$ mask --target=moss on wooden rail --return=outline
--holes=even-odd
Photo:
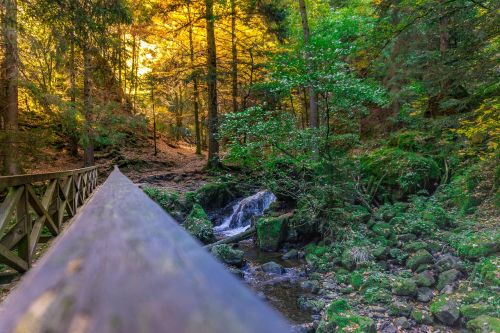
[[[116,332],[125,333],[148,332],[196,333],[235,332],[272,333],[290,332],[290,327],[277,313],[260,300],[211,256],[165,212],[116,169],[104,184],[97,191],[49,252],[25,277],[21,283],[6,300],[0,312],[0,332],[72,332],[101,333]]]

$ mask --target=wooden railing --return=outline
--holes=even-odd
[[[20,272],[25,272],[31,267],[32,259],[45,226],[52,236],[56,236],[60,233],[63,222],[75,215],[78,207],[82,205],[96,187],[97,183],[97,167],[91,167],[74,171],[29,175],[23,175],[7,177],[0,177],[0,196],[3,194],[4,199],[0,198],[0,262]]]
[[[290,332],[290,327],[282,317],[260,300],[218,262],[176,222],[119,171],[115,170],[83,208],[45,256],[26,274],[18,287],[13,290],[0,309],[0,333],[24,332],[35,333],[49,332],[113,333],[275,333]]]

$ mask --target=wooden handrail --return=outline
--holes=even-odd
[[[97,186],[97,166],[81,169],[61,172],[41,174],[0,177],[0,190],[7,191],[7,195],[4,200],[0,202],[0,262],[9,266],[20,272],[25,272],[31,267],[32,259],[44,227],[48,229],[52,236],[56,236],[60,233],[62,225],[65,221],[75,215],[77,208],[83,204]],[[43,190],[43,195],[38,195],[39,190]]]
[[[290,327],[282,317],[260,300],[218,262],[195,240],[167,214],[116,169],[103,185],[99,188],[50,250],[24,278],[19,285],[8,297],[0,310],[0,333],[22,332],[39,333],[43,332],[122,333],[150,332],[155,333],[275,333],[290,332]]]

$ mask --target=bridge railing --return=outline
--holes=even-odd
[[[97,167],[90,167],[71,171],[41,174],[0,177],[0,262],[20,272],[25,272],[31,267],[32,259],[45,226],[52,236],[56,236],[60,233],[62,225],[65,221],[75,215],[77,208],[83,204],[97,186]]]
[[[0,332],[58,333],[69,332],[94,333],[275,333],[290,332],[290,327],[283,318],[250,291],[218,262],[171,217],[116,169],[80,211],[68,227],[34,268],[27,273],[1,306],[0,311]]]

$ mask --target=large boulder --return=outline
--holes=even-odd
[[[228,265],[232,265],[234,266],[241,267],[243,263],[244,253],[243,251],[234,249],[230,246],[226,244],[222,244],[220,245],[216,245],[212,247],[211,251],[214,256],[224,263]]]
[[[290,214],[286,214],[278,217],[263,217],[258,220],[256,224],[258,244],[260,249],[263,251],[271,251],[269,252],[277,251],[282,243],[286,236],[287,227]]]
[[[214,241],[214,237],[213,226],[208,216],[204,210],[199,204],[194,204],[193,208],[183,224],[184,228],[192,235],[198,239],[203,243],[208,244]]]

